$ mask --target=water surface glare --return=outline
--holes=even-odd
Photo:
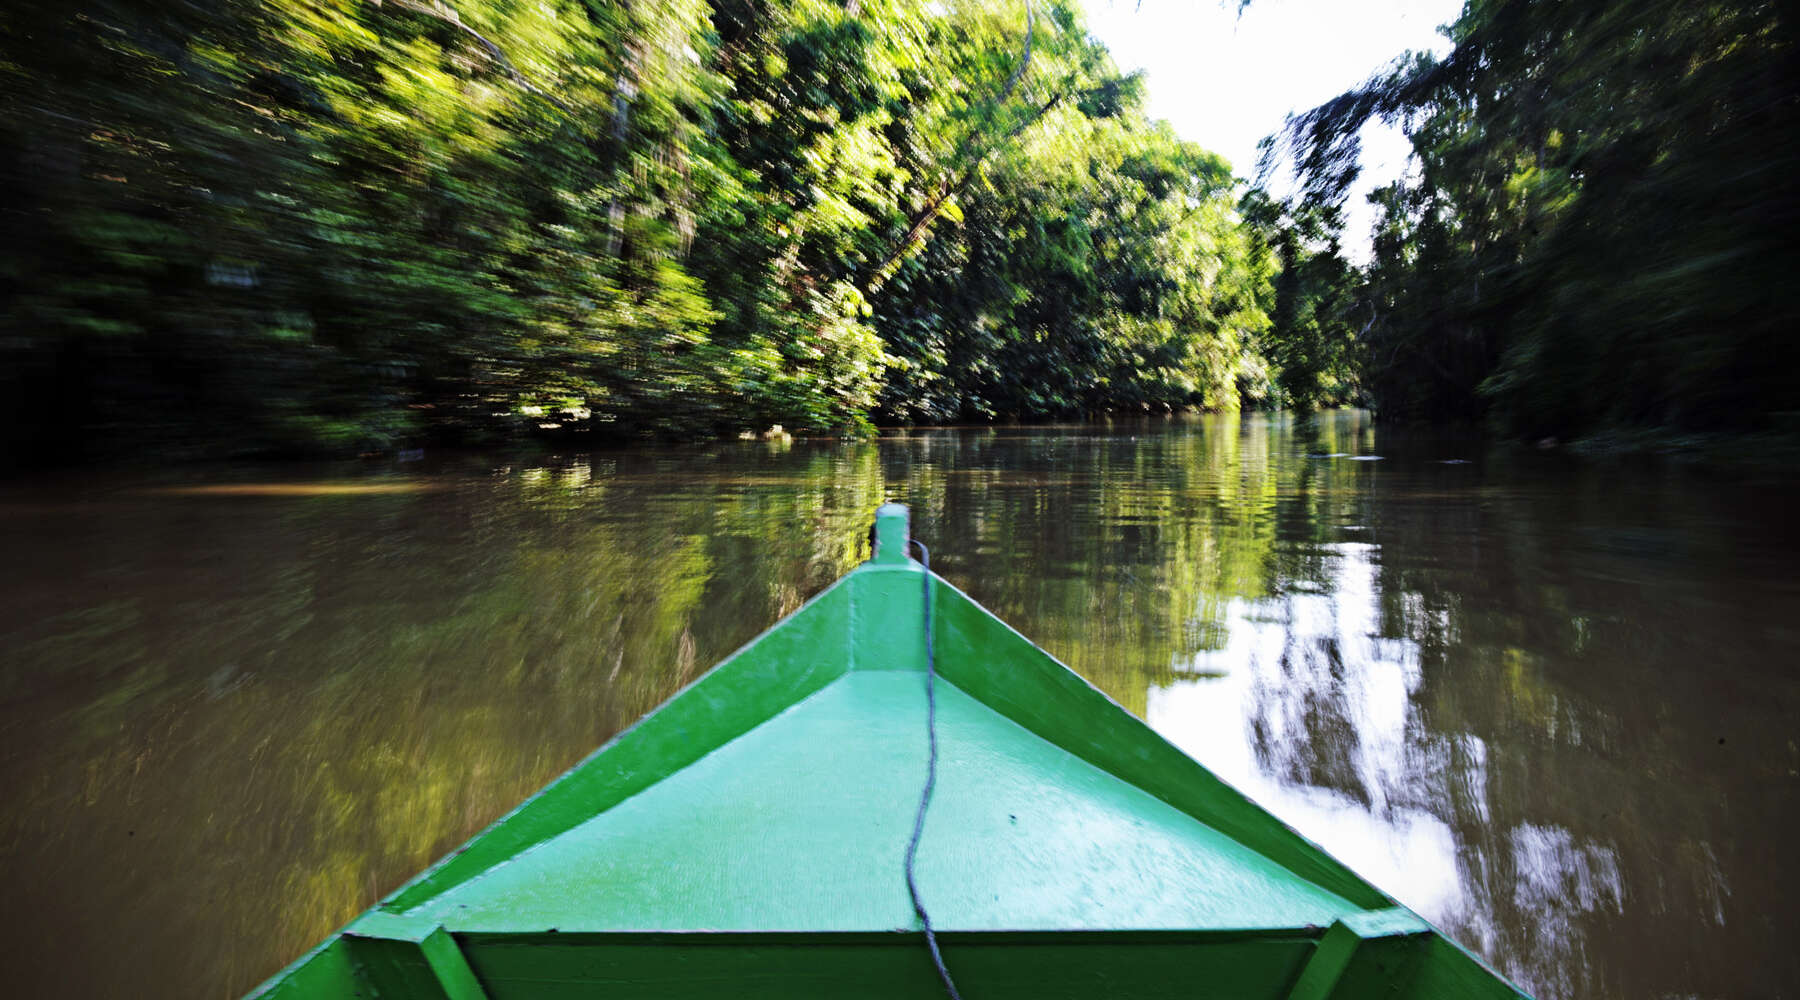
[[[892,432],[876,442],[751,442],[495,462],[463,457],[384,467],[249,467],[77,479],[0,490],[0,883],[9,901],[0,957],[19,996],[235,997],[489,822],[863,558],[869,515],[884,498],[906,501],[941,573],[1294,826],[1544,998],[1776,997],[1800,994],[1800,881],[1788,842],[1800,829],[1798,488],[1666,466],[1485,449],[1470,439],[1374,427],[1357,411],[1306,419],[1243,416],[1082,426]]]

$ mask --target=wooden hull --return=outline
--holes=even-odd
[[[879,518],[877,555],[251,995],[272,998],[356,997],[539,998],[584,997],[942,997],[905,883],[904,857],[928,763],[924,569],[905,555],[905,510],[888,506]],[[1522,995],[1448,939],[1238,794],[953,587],[931,577],[938,773],[915,870],[947,963],[964,997],[1323,998],[1404,997],[1510,998]]]

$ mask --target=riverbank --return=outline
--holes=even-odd
[[[1567,450],[1590,458],[1653,457],[1692,466],[1760,475],[1800,474],[1800,430],[1784,429],[1728,433],[1723,432],[1707,433],[1683,432],[1664,429],[1614,430],[1586,436],[1570,442]]]

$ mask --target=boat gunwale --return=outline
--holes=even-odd
[[[988,623],[1068,675],[1063,692],[1096,701],[1136,724],[1142,736],[1163,747],[1292,839],[1280,856],[1297,846],[1313,854],[1333,878],[1346,877],[1374,902],[1360,900],[1298,868],[1232,828],[1242,821],[1229,818],[1226,826],[1181,804],[1185,775],[1147,783],[1108,763],[1104,751],[1043,732],[1046,719],[1023,719],[949,676],[944,679],[1017,726],[1119,781],[1248,847],[1297,879],[1342,896],[1352,908],[1334,923],[1260,928],[1066,928],[942,930],[945,943],[965,945],[1074,945],[1088,943],[1203,946],[1245,942],[1317,943],[1348,916],[1398,909],[1418,919],[1419,929],[1400,936],[1425,935],[1443,943],[1516,996],[1528,996],[1475,952],[1397,901],[1239,789],[1211,771],[1079,673],[955,585],[911,558],[862,562],[776,620],[456,847],[418,872],[249,992],[250,999],[268,994],[345,938],[372,936],[357,927],[375,913],[403,917],[458,886],[473,882],[560,835],[554,832],[525,843],[476,870],[422,894],[413,895],[487,837],[502,829],[560,786],[636,735],[662,712],[825,601],[841,587],[850,587],[844,621],[849,633],[842,660],[804,679],[817,685],[777,707],[758,706],[729,721],[739,730],[592,813],[599,816],[812,699],[856,669],[857,594],[852,583],[867,573],[925,573],[950,594],[931,588],[934,613],[958,598]],[[859,930],[703,929],[643,929],[560,931],[456,930],[437,925],[459,943],[474,946],[624,946],[683,947],[883,945],[915,948],[921,931],[913,927]]]
[[[501,828],[549,792],[639,730],[670,703],[737,660],[741,656],[852,579],[858,571],[874,569],[908,570],[917,565],[879,566],[867,561],[846,572],[792,611],[781,616],[661,702],[540,787],[530,795],[370,905],[355,912],[349,920],[247,992],[243,1000],[252,1000],[271,992],[345,936],[355,934],[354,926],[372,912],[401,915],[440,893],[434,893],[410,907],[399,908],[394,905],[403,895],[432,878],[488,835]],[[756,724],[760,725],[804,699],[798,699]],[[544,842],[539,840],[514,852],[507,860]],[[471,879],[483,876],[504,860],[473,875]]]

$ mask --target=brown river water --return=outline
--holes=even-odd
[[[889,432],[876,442],[740,442],[501,461],[463,456],[397,465],[225,467],[15,484],[0,489],[0,882],[6,903],[0,955],[11,996],[236,997],[513,805],[859,561],[871,512],[885,498],[909,503],[938,570],[1194,756],[1545,999],[1800,997],[1800,868],[1792,842],[1800,833],[1800,484],[1647,461],[1622,462],[1482,447],[1470,439],[1377,427],[1357,411],[1317,417],[1231,416],[1081,426]]]

